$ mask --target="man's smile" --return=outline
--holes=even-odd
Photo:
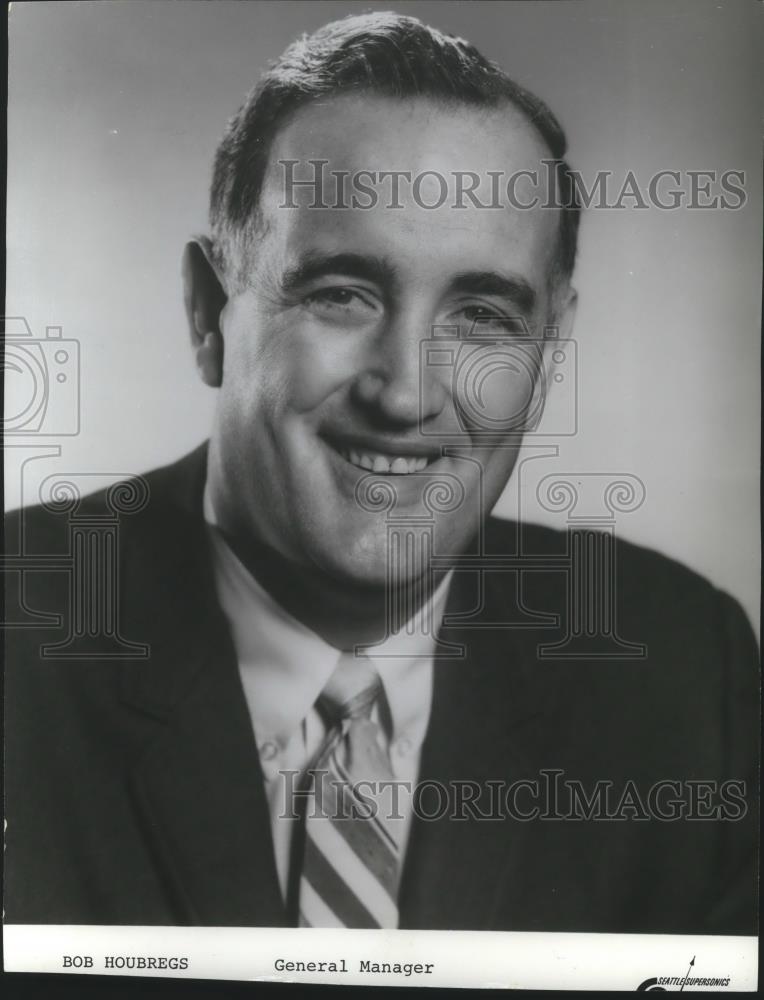
[[[396,441],[395,438],[322,435],[323,440],[342,458],[348,463],[360,469],[383,475],[403,476],[422,471],[442,456],[440,450],[428,442],[405,440]]]
[[[423,471],[429,463],[427,458],[418,458],[414,457],[385,455],[380,453],[360,453],[351,449],[342,449],[340,453],[346,460],[359,467],[375,473],[398,475],[405,475],[410,473]]]

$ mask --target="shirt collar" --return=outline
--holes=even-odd
[[[272,738],[283,748],[308,713],[340,660],[341,652],[296,619],[272,598],[240,561],[219,530],[209,490],[204,488],[204,513],[212,548],[216,587],[221,606],[229,622],[249,711],[258,740]],[[427,608],[422,609],[399,632],[364,650],[379,672],[390,712],[393,740],[403,735],[415,745],[422,741],[429,717],[432,694],[432,657],[437,633],[445,606],[451,574],[436,589]]]

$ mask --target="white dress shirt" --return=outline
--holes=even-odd
[[[212,551],[216,591],[231,632],[265,782],[276,865],[282,895],[286,900],[291,842],[295,820],[288,817],[295,807],[286,801],[288,790],[297,786],[300,777],[281,775],[283,771],[302,772],[323,741],[326,729],[315,703],[343,654],[292,616],[266,592],[239,560],[218,529],[209,491],[205,488],[204,509]],[[421,750],[431,709],[435,636],[441,621],[450,582],[450,573],[433,593],[427,615],[422,610],[399,632],[365,651],[381,677],[387,712],[376,707],[372,717],[379,724],[381,741],[389,754],[393,772],[398,783],[400,822],[397,826],[403,860],[410,830],[413,789],[418,778]]]

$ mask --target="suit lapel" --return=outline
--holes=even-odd
[[[428,791],[414,819],[403,876],[401,895],[401,927],[428,929],[489,929],[501,890],[514,866],[528,863],[534,848],[528,825],[507,820],[503,794],[495,793],[492,801],[489,781],[509,783],[537,769],[539,748],[544,746],[548,730],[553,686],[543,681],[536,664],[537,635],[530,630],[477,629],[443,628],[441,634],[445,640],[465,645],[466,653],[464,660],[439,660],[435,663],[433,701],[430,723],[422,754],[420,789]],[[470,782],[481,791],[472,815],[469,807],[459,807],[458,787]],[[471,605],[464,597],[466,574],[456,574],[448,610]],[[439,794],[448,802],[448,814],[430,820],[421,817],[436,812]],[[497,610],[486,606],[487,621]],[[479,818],[486,815],[506,818]]]
[[[261,769],[227,624],[218,608],[201,509],[204,451],[196,452],[175,475],[181,501],[168,503],[154,492],[151,516],[135,527],[124,554],[123,616],[133,636],[148,637],[151,653],[148,662],[126,668],[121,700],[141,717],[142,745],[131,774],[131,788],[179,922],[207,925],[284,925],[285,917],[275,868],[270,822]]]
[[[157,738],[133,772],[133,788],[146,820],[146,829],[170,883],[170,892],[188,922],[205,925],[252,926],[283,926],[285,917],[274,865],[270,823],[262,776],[246,710],[234,684],[222,680],[218,664],[204,663],[197,682],[163,724]]]

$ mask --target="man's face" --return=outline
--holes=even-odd
[[[465,207],[454,209],[454,173],[474,170],[483,177],[480,200],[485,202],[490,172],[543,171],[539,162],[550,154],[532,127],[511,107],[489,111],[365,97],[337,97],[303,108],[275,138],[262,194],[263,232],[248,264],[246,287],[230,293],[221,320],[224,350],[222,384],[212,442],[218,512],[236,537],[260,540],[296,562],[360,585],[383,585],[390,569],[388,525],[407,521],[414,539],[432,532],[437,555],[462,550],[503,490],[518,455],[517,435],[485,440],[485,429],[520,426],[512,418],[529,402],[529,364],[517,364],[522,323],[504,323],[500,317],[522,317],[532,336],[552,320],[549,281],[560,219],[557,210],[485,209],[463,199]],[[351,178],[359,171],[435,171],[449,181],[449,196],[437,210],[440,185],[431,175],[418,189],[401,181],[396,209],[389,182],[375,185],[379,197],[375,208],[312,208],[314,192],[298,186],[286,192],[284,161],[292,161],[296,180],[314,176],[309,160],[325,160],[324,178],[339,170]],[[472,385],[454,378],[454,365],[422,364],[423,344],[433,339],[433,327],[464,339],[475,322],[495,338],[496,347],[480,348],[494,359]],[[419,575],[427,561],[402,554],[396,571],[404,577]],[[477,393],[487,423],[475,418],[474,401],[458,398],[462,391]],[[333,181],[324,192],[324,202],[335,202]]]

